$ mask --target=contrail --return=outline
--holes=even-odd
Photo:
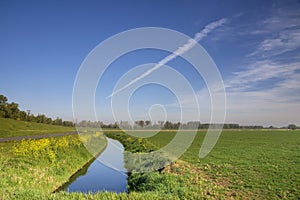
[[[210,23],[204,27],[204,29],[197,33],[195,35],[193,39],[189,39],[187,43],[180,47],[171,54],[167,56],[160,61],[152,68],[148,70],[144,73],[138,77],[134,79],[124,86],[113,92],[111,95],[107,96],[107,98],[110,98],[117,93],[125,89],[131,85],[147,76],[156,70],[170,61],[181,55],[186,52],[192,48],[209,33],[213,30],[220,26],[224,24],[227,20],[225,17],[221,19],[214,22]]]

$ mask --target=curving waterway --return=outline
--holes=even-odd
[[[68,192],[74,192],[93,193],[101,191],[110,191],[118,193],[123,192],[128,192],[126,187],[127,183],[127,175],[126,170],[124,167],[124,155],[123,157],[124,147],[119,141],[107,138],[107,145],[104,151],[92,162],[79,171],[73,176],[71,177],[70,181],[61,187],[60,190],[64,190]]]

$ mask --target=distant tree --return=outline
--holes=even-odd
[[[0,117],[5,117],[5,109],[7,102],[7,97],[3,96],[5,95],[0,95]]]
[[[30,115],[26,117],[28,118],[27,121],[32,122],[36,122],[36,117],[32,114],[30,114]]]
[[[164,123],[164,121],[158,121],[158,125],[162,127],[163,127]]]
[[[239,128],[239,124],[224,124],[223,127],[225,129],[234,129]]]
[[[198,129],[200,125],[200,122],[196,121],[191,121],[187,122],[187,128],[190,129]]]
[[[118,126],[122,128],[123,129],[131,129],[131,127],[128,121],[120,121],[118,124]]]
[[[40,114],[36,116],[36,122],[41,123],[46,123],[46,116],[44,114]]]
[[[19,115],[20,120],[25,121],[27,120],[27,113],[25,111],[21,111],[20,110]]]
[[[0,95],[0,117],[9,118],[19,120],[34,122],[42,123],[59,125],[68,126],[74,126],[74,123],[70,121],[62,121],[62,119],[57,117],[55,120],[53,120],[43,114],[40,114],[36,116],[32,115],[30,110],[27,110],[27,112],[19,110],[19,106],[17,103],[11,102],[13,103],[8,103],[8,101],[7,97],[1,94]],[[101,125],[96,122],[88,122],[91,124],[96,127],[100,127]]]
[[[118,128],[118,124],[115,122],[116,123],[105,125],[104,124],[103,128],[110,128],[114,129]]]
[[[207,124],[199,124],[199,129],[208,129],[210,125],[211,124],[205,123]]]
[[[179,128],[181,125],[180,121],[179,123],[178,121],[174,126],[175,129],[179,129]]]
[[[102,128],[103,124],[103,122],[99,121],[96,122],[96,127],[98,128]]]
[[[6,96],[2,95],[0,95],[0,109],[5,107],[5,105],[6,105],[8,100]]]
[[[151,121],[150,120],[146,120],[145,123],[146,126],[151,126]]]
[[[4,110],[5,112],[5,116],[3,117],[8,118],[17,119],[19,116],[19,111],[18,104],[13,102],[11,103],[6,105]]]
[[[1,94],[0,97],[0,104],[4,104],[8,101],[7,97]]]
[[[52,118],[46,118],[45,121],[46,124],[52,124]]]
[[[112,127],[112,128],[117,129],[115,128],[119,128],[117,122],[115,122]]]
[[[87,127],[87,121],[85,120],[83,120],[79,122],[78,126],[81,127]]]
[[[145,125],[145,121],[141,120],[137,121],[135,121],[135,125],[139,128],[143,128]]]
[[[263,126],[255,125],[250,125],[246,126],[240,126],[241,129],[263,129]]]
[[[53,124],[54,125],[63,125],[62,120],[62,119],[58,117],[52,122]]]
[[[74,126],[74,123],[70,121],[63,121],[63,126],[71,126],[69,127]]]
[[[168,121],[167,120],[164,124],[163,128],[166,129],[172,129],[173,127],[173,126],[172,122]]]
[[[289,124],[288,127],[288,129],[293,130],[294,130],[298,127],[294,124]]]
[[[27,119],[25,120],[29,121],[29,118],[31,114],[31,110],[27,110]]]

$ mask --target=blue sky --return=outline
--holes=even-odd
[[[73,86],[78,69],[85,58],[99,43],[116,34],[130,29],[144,27],[162,27],[172,29],[183,33],[193,38],[195,34],[203,30],[207,24],[222,19],[227,19],[226,23],[213,30],[199,42],[211,56],[218,67],[222,76],[225,86],[227,98],[227,115],[226,122],[234,122],[242,124],[256,124],[281,126],[290,123],[300,124],[300,5],[299,1],[291,1],[286,1],[0,1],[0,92],[8,97],[10,101],[18,102],[21,108],[25,110],[29,109],[35,114],[44,113],[52,117],[60,116],[67,120],[72,120],[72,96]],[[156,63],[170,53],[159,50],[146,49],[127,54],[116,60],[109,69],[101,81],[96,96],[96,106],[99,119],[109,123],[113,120],[110,109],[110,105],[105,98],[111,93],[118,80],[128,71],[138,65],[146,63]],[[160,104],[167,105],[165,109],[169,112],[168,119],[173,120],[178,120],[178,108],[171,92],[164,88],[153,85],[138,89],[130,101],[130,109],[134,119],[149,118],[148,112],[152,105]],[[202,122],[208,122],[210,118],[209,107],[209,94],[201,78],[185,60],[179,57],[167,64],[177,70],[189,80],[201,103],[200,110]],[[186,104],[189,105],[189,95],[186,94]],[[162,113],[161,109],[156,118]],[[190,120],[194,120],[191,114]]]

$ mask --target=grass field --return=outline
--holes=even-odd
[[[93,194],[71,193],[62,192],[52,193],[55,189],[68,180],[70,176],[92,158],[90,154],[79,141],[78,136],[68,136],[53,138],[0,143],[0,199],[204,199],[300,199],[300,131],[236,130],[224,130],[216,146],[206,158],[200,160],[198,156],[199,150],[205,135],[205,131],[199,131],[193,143],[180,159],[164,169],[161,173],[153,172],[141,174],[135,173],[129,176],[128,181],[129,194],[119,194],[104,192]],[[175,131],[163,131],[148,139],[139,139],[114,131],[107,131],[106,135],[122,142],[127,151],[140,152],[147,152],[166,145],[175,135]],[[14,123],[25,123],[18,121]]]
[[[165,194],[180,198],[201,198],[226,199],[230,198],[247,199],[300,199],[300,131],[276,130],[224,130],[217,144],[210,154],[202,160],[198,158],[199,151],[206,131],[199,131],[193,143],[180,159],[164,169],[162,173],[154,172],[142,174],[134,174],[129,177],[128,182],[130,192],[150,192]],[[174,136],[176,132],[172,131],[163,131],[147,140],[158,148],[167,144]],[[126,150],[135,152],[138,150],[145,153],[147,151],[143,148],[134,147],[136,143],[132,143],[133,139],[128,139],[129,136],[114,133],[110,133],[109,136],[115,134],[114,138],[119,140],[124,144]],[[185,134],[191,134],[188,130]]]
[[[228,131],[224,130],[217,144],[210,154],[202,160],[198,159],[199,150],[206,132],[199,132],[194,141],[188,150],[181,158],[185,162],[193,164],[193,168],[203,172],[214,182],[226,185],[226,189],[235,195],[245,198],[253,198],[268,199],[281,198],[296,199],[300,198],[300,131],[271,131],[263,130],[259,131],[255,130],[238,130]],[[175,132],[161,132],[148,140],[158,146],[163,146],[174,137]]]
[[[31,122],[20,121],[6,118],[0,118],[0,138],[9,137],[24,136],[35,135],[39,135],[51,133],[61,133],[75,131],[75,127],[68,127],[51,125],[39,123]]]

